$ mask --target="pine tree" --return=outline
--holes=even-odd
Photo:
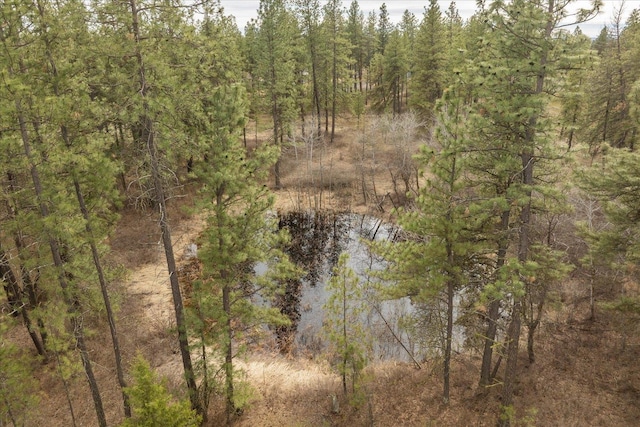
[[[133,385],[126,390],[130,396],[133,412],[132,418],[126,420],[120,427],[197,427],[201,425],[201,417],[190,408],[188,400],[175,402],[166,388],[157,377],[146,360],[139,354],[132,366]]]
[[[206,390],[210,388],[207,349],[218,348],[226,381],[224,387],[228,421],[242,406],[241,397],[237,393],[233,360],[239,352],[243,331],[249,331],[263,322],[276,323],[284,321],[276,310],[251,302],[259,294],[264,301],[269,301],[280,288],[280,283],[294,271],[279,248],[284,236],[275,232],[276,225],[268,215],[273,206],[273,198],[263,183],[278,155],[277,147],[270,145],[261,146],[248,156],[240,142],[239,130],[244,124],[246,99],[241,85],[215,87],[207,110],[210,120],[207,134],[211,141],[203,160],[194,164],[194,171],[203,183],[200,205],[206,217],[207,225],[202,237],[198,255],[203,264],[202,279],[194,283],[191,311],[196,334],[201,351],[204,374],[202,387],[205,391],[203,405],[208,405]],[[254,267],[257,263],[264,263],[268,269],[261,277],[257,277]]]
[[[364,40],[365,48],[365,58],[366,69],[368,67],[366,83],[366,89],[367,93],[371,89],[373,85],[377,84],[377,81],[372,77],[373,73],[371,70],[373,61],[377,54],[379,56],[379,41],[377,37],[377,32],[376,28],[377,24],[377,17],[375,11],[372,10],[367,16],[364,35],[365,41]],[[366,105],[368,102],[368,96],[365,103]]]
[[[47,43],[46,52],[50,66],[50,72],[53,82],[51,91],[62,108],[71,103],[75,104],[76,110],[73,117],[60,117],[59,132],[63,148],[66,149],[65,168],[70,174],[75,197],[84,223],[85,233],[79,235],[80,239],[88,244],[95,269],[111,335],[116,365],[117,378],[122,389],[126,387],[125,383],[115,319],[108,290],[106,273],[98,246],[105,237],[108,230],[109,223],[113,223],[114,218],[110,213],[110,204],[114,204],[118,197],[114,192],[114,180],[117,170],[116,165],[111,162],[102,146],[104,139],[94,131],[98,128],[98,119],[87,115],[81,120],[79,111],[91,111],[92,104],[89,97],[89,88],[83,87],[71,94],[69,89],[64,95],[60,86],[62,73],[74,74],[75,70],[66,70],[59,66],[60,60],[57,56],[63,54],[56,51],[52,43]],[[78,3],[70,2],[68,8],[78,7],[73,18],[79,20],[72,26],[69,17],[65,21],[74,31],[75,40],[78,45],[88,44],[89,35],[87,29],[83,27],[82,14],[87,12]],[[122,392],[125,416],[131,416],[126,394]],[[87,200],[87,193],[99,194],[101,201],[96,200],[92,197]],[[74,56],[79,56],[84,52],[74,52]],[[88,207],[91,203],[91,213]]]
[[[561,20],[565,4],[559,10],[553,0],[539,3],[514,0],[508,3],[499,1],[491,3],[484,17],[489,29],[484,37],[473,74],[473,82],[477,89],[472,122],[475,154],[470,162],[478,181],[483,183],[487,199],[486,212],[494,211],[496,255],[495,276],[484,292],[490,297],[487,329],[481,374],[481,384],[487,384],[491,375],[491,356],[500,303],[509,303],[510,320],[507,331],[506,356],[502,404],[505,411],[501,420],[501,425],[508,425],[515,381],[523,299],[527,289],[525,283],[535,277],[540,265],[532,259],[532,242],[533,206],[543,200],[537,196],[549,194],[549,183],[538,179],[549,160],[557,157],[548,138],[550,123],[545,117],[547,101],[545,90],[563,55],[560,49],[555,50],[554,30]],[[596,3],[592,10],[579,11],[579,18],[585,19],[598,9]],[[515,257],[507,252],[512,241],[515,247]],[[536,206],[536,211],[545,208]]]
[[[17,426],[26,424],[29,416],[38,405],[39,397],[36,391],[36,382],[33,375],[31,363],[36,362],[27,355],[21,353],[17,347],[4,338],[7,326],[3,321],[0,325],[0,367],[0,424]]]
[[[11,266],[9,257],[4,249],[0,245],[0,275],[12,316],[20,316],[27,331],[39,355],[47,359],[47,355],[44,341],[33,323],[29,307],[29,301],[22,297],[25,292]]]
[[[273,144],[281,150],[290,124],[295,116],[295,69],[292,52],[290,47],[299,31],[294,17],[286,8],[283,0],[261,0],[258,15],[258,26],[256,54],[256,76],[259,80],[264,94],[263,102],[270,112],[273,128]],[[281,188],[280,164],[278,160],[275,164],[275,188]]]
[[[593,59],[589,51],[591,40],[586,36],[582,34],[578,27],[574,34],[562,33],[558,40],[565,46],[561,48],[567,52],[567,63],[566,70],[562,70],[562,77],[560,80],[558,93],[561,98],[562,106],[561,114],[562,126],[560,137],[566,138],[567,142],[567,150],[571,149],[582,126],[581,120],[587,95],[584,86],[589,68],[593,66]]]
[[[617,9],[612,28],[604,27],[599,36],[594,42],[593,47],[597,50],[599,59],[588,78],[591,83],[587,89],[587,101],[583,121],[582,137],[589,145],[592,156],[597,155],[606,145],[618,148],[633,148],[637,132],[637,126],[630,117],[630,107],[631,103],[629,97],[634,80],[639,74],[638,68],[633,59],[630,63],[624,60],[628,57],[634,57],[633,48],[634,43],[628,44],[625,39],[633,40],[633,33],[638,31],[636,26],[631,24],[628,29],[623,30],[622,15],[622,9]],[[639,57],[636,52],[635,59]]]
[[[447,9],[444,13],[443,21],[446,29],[446,42],[447,48],[445,69],[447,70],[444,87],[450,86],[456,81],[458,74],[455,74],[464,68],[465,38],[465,33],[468,28],[464,23],[461,17],[454,1],[452,1]]]
[[[415,65],[415,72],[412,77],[411,104],[421,114],[429,117],[437,99],[441,96],[445,84],[447,51],[446,29],[439,6],[436,0],[430,0],[429,6],[425,11],[416,36]]]
[[[320,135],[322,127],[321,111],[320,88],[319,76],[321,63],[320,57],[325,47],[322,42],[322,35],[320,29],[320,20],[321,10],[319,0],[312,0],[310,1],[302,0],[295,3],[300,27],[308,50],[311,73],[312,94],[311,107],[312,113],[317,126],[317,134]]]
[[[326,288],[329,296],[324,306],[325,318],[324,328],[330,342],[334,348],[336,357],[335,366],[342,379],[343,394],[347,395],[349,382],[351,383],[352,393],[357,394],[359,377],[366,366],[368,358],[368,347],[366,333],[361,322],[364,313],[367,308],[364,304],[363,286],[356,274],[348,265],[349,255],[344,253],[339,256],[338,264],[333,269],[331,278]]]
[[[579,184],[594,197],[603,204],[604,211],[611,226],[597,233],[584,231],[590,246],[590,250],[599,261],[614,267],[621,267],[621,263],[625,261],[635,262],[640,255],[640,242],[638,238],[637,221],[637,209],[640,204],[638,189],[640,173],[638,166],[639,154],[635,152],[629,152],[625,150],[611,150],[606,153],[604,160],[601,164],[582,169],[578,172]]]
[[[415,51],[418,23],[416,16],[407,10],[405,10],[402,16],[401,22],[399,24],[399,29],[402,35],[403,43],[408,54],[408,69],[404,76],[402,85],[404,88],[404,103],[406,106],[409,102],[410,94],[410,89],[409,85],[410,79],[414,74],[416,69],[416,57],[409,54]]]
[[[378,52],[384,55],[389,38],[390,34],[393,30],[392,25],[386,3],[382,3],[379,9],[379,13],[377,23],[378,23],[377,28],[378,48]]]
[[[33,224],[27,223],[17,226],[17,230],[31,230],[42,245],[40,251],[48,243],[53,266],[39,271],[47,280],[56,280],[59,285],[58,294],[67,308],[67,313],[57,312],[56,304],[52,301],[38,320],[44,348],[44,329],[60,343],[72,337],[81,359],[90,388],[99,425],[107,425],[99,389],[89,357],[82,317],[83,307],[92,306],[93,289],[85,287],[85,282],[94,278],[88,267],[91,258],[83,247],[87,242],[93,248],[94,261],[98,255],[93,237],[84,236],[80,218],[89,218],[89,211],[79,206],[72,188],[79,189],[80,182],[75,174],[83,168],[106,164],[103,151],[92,140],[95,123],[90,114],[84,115],[73,107],[85,106],[83,113],[90,113],[89,92],[81,65],[88,57],[88,52],[78,47],[87,44],[88,29],[85,24],[87,11],[83,3],[75,1],[53,3],[38,1],[31,3],[23,4],[22,17],[6,26],[17,30],[3,40],[10,79],[21,84],[20,91],[9,91],[14,108],[12,118],[17,121],[18,134],[13,136],[21,143],[25,165],[29,169],[38,216],[29,216]],[[97,201],[103,196],[107,205],[110,201],[109,180],[110,171],[109,167],[100,169],[106,174],[101,182],[106,187],[94,186]],[[37,304],[31,275],[23,272],[24,285],[32,294],[29,298],[32,305]],[[18,231],[15,242],[21,258],[28,256]],[[97,202],[95,212],[108,217],[109,207]],[[68,315],[72,331],[65,332],[64,319]],[[76,135],[78,140],[82,149],[71,142]],[[74,157],[76,149],[84,151],[82,156]],[[56,294],[55,289],[48,289],[50,299]],[[58,42],[62,39],[68,40],[68,46],[63,46]],[[40,252],[36,257],[44,261],[44,253]],[[20,38],[31,41],[25,44],[19,42]],[[10,175],[11,188],[15,179]],[[48,324],[42,321],[46,316]]]
[[[404,93],[404,84],[409,67],[407,47],[403,38],[398,30],[395,30],[390,34],[384,55],[377,54],[372,61],[369,71],[376,82],[371,94],[371,100],[373,108],[380,112],[390,111],[394,117],[402,112],[403,108],[402,101]]]
[[[339,98],[344,98],[344,86],[339,83],[347,78],[350,62],[348,54],[351,48],[345,34],[344,25],[344,20],[341,8],[341,1],[335,0],[331,0],[324,6],[324,16],[322,27],[324,35],[324,39],[327,44],[328,52],[328,73],[331,77],[326,81],[330,85],[327,91],[328,95],[327,102],[331,104],[327,109],[327,115],[330,109],[331,121],[330,142],[334,142],[336,119]],[[325,124],[328,125],[328,119]]]
[[[351,63],[353,67],[353,90],[363,92],[363,80],[364,70],[366,66],[366,57],[365,34],[364,29],[365,21],[364,14],[361,10],[357,1],[353,0],[347,12],[346,25],[346,31],[347,37],[351,45]]]
[[[475,235],[479,232],[470,213],[471,197],[470,183],[465,179],[465,151],[469,144],[466,123],[469,107],[464,105],[463,87],[458,84],[447,91],[440,107],[434,133],[428,146],[423,146],[419,159],[424,174],[429,173],[426,183],[420,190],[415,200],[414,207],[400,212],[398,221],[407,236],[404,240],[374,245],[374,249],[390,263],[384,276],[395,284],[392,294],[396,297],[411,297],[413,303],[435,307],[445,327],[442,340],[438,349],[443,357],[443,401],[448,404],[450,397],[450,368],[452,352],[454,317],[454,296],[462,291],[472,273],[471,268],[481,257],[482,247],[475,242]],[[440,301],[444,301],[444,314],[440,310]]]
[[[109,118],[123,123],[131,132],[132,144],[142,155],[138,156],[140,171],[145,170],[150,178],[139,182],[142,193],[139,197],[149,200],[159,211],[159,229],[165,253],[168,277],[171,287],[180,349],[186,383],[192,408],[200,413],[202,409],[198,399],[196,383],[190,353],[181,292],[171,238],[171,229],[166,207],[167,195],[164,168],[171,169],[170,161],[179,157],[180,144],[188,140],[182,119],[187,114],[181,109],[198,103],[192,103],[192,87],[179,71],[185,63],[190,64],[188,44],[192,37],[193,29],[186,24],[185,15],[187,9],[179,4],[163,7],[130,0],[126,4],[107,2],[97,5],[98,13],[105,17],[100,30],[105,40],[121,53],[125,62],[116,67],[109,76],[113,81],[121,83],[120,89],[124,91],[122,98],[114,99]],[[105,68],[111,70],[107,56]],[[141,13],[142,9],[149,13]]]

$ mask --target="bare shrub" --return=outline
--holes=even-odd
[[[420,143],[419,132],[423,125],[414,113],[406,113],[397,117],[385,116],[376,117],[359,137],[355,168],[364,203],[373,203],[379,210],[383,210],[383,205],[385,198],[389,197],[395,206],[403,205],[406,201],[408,194],[417,190],[417,166],[413,158]],[[377,180],[383,171],[387,171],[391,179],[392,189],[388,192],[381,192]]]

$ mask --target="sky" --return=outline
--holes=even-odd
[[[429,4],[429,0],[358,0],[361,9],[366,15],[372,10],[378,12],[381,4],[386,3],[392,22],[398,23],[403,12],[408,10],[421,19],[425,6]],[[256,18],[259,4],[259,0],[220,0],[226,14],[235,16],[238,27],[242,30],[251,18]],[[591,37],[596,37],[604,26],[611,24],[615,12],[623,4],[622,0],[603,0],[604,5],[601,13],[593,20],[580,25],[583,32]],[[463,19],[469,18],[474,13],[476,6],[476,0],[456,0],[456,5]],[[640,8],[640,0],[624,0],[623,14],[625,19],[633,9]],[[443,12],[449,7],[451,0],[439,0],[438,2]],[[573,3],[580,7],[587,7],[590,2],[578,0]],[[347,8],[352,0],[343,0],[343,7]]]

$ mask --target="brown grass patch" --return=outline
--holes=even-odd
[[[300,359],[290,360],[278,355],[250,354],[246,362],[240,362],[255,392],[255,400],[234,425],[241,426],[477,426],[495,425],[500,403],[500,384],[479,393],[477,385],[480,361],[476,354],[455,355],[452,365],[451,403],[441,404],[441,368],[434,362],[425,362],[421,371],[408,364],[386,362],[368,367],[365,385],[366,398],[360,406],[354,407],[343,397],[339,380],[324,363]],[[522,419],[536,411],[534,426],[636,426],[640,417],[640,376],[638,368],[640,341],[637,334],[616,315],[598,308],[596,321],[585,321],[589,314],[586,287],[580,280],[565,281],[558,290],[560,302],[542,323],[536,341],[537,359],[534,365],[527,364],[523,341],[519,362],[519,379],[515,393],[516,425],[524,425]],[[139,350],[178,396],[185,396],[170,295],[155,211],[139,212],[125,210],[112,239],[112,262],[123,264],[131,270],[129,277],[114,290],[123,294],[118,323],[125,367]],[[312,162],[308,165],[302,161],[309,152],[289,149],[283,155],[283,189],[277,191],[279,209],[324,207],[368,213],[377,211],[377,207],[363,200],[355,166],[359,148],[357,140],[360,131],[345,125],[339,128],[336,141],[325,149],[322,165]],[[123,418],[120,392],[116,384],[110,338],[103,319],[90,319],[96,332],[87,340],[103,397],[109,425],[117,425]],[[28,422],[30,426],[69,426],[71,421],[63,388],[54,364],[36,367],[43,402]],[[191,218],[179,205],[190,204],[190,189],[185,198],[172,200],[170,215],[177,256],[192,241],[202,225],[197,218]],[[68,381],[78,425],[93,426],[97,424],[89,391],[83,373],[79,372]],[[387,147],[380,150],[381,167],[375,171],[380,194],[393,191],[384,162],[391,160],[393,152]],[[223,399],[217,396],[211,406],[209,426],[223,425]],[[8,334],[9,339],[32,354],[31,345],[21,325]],[[332,411],[332,398],[335,394],[341,406],[338,414]],[[636,284],[624,283],[627,293],[638,293]],[[392,202],[385,199],[383,208],[388,211]],[[260,138],[268,138],[268,132],[260,129]],[[597,294],[599,298],[610,297],[610,293]]]

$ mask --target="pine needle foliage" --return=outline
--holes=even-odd
[[[120,425],[120,427],[199,427],[202,419],[190,407],[189,400],[176,401],[151,368],[148,362],[139,354],[134,361],[131,372],[133,384],[125,390],[129,396],[133,413],[132,417]]]
[[[342,381],[343,393],[347,395],[350,388],[355,397],[359,391],[359,381],[363,370],[366,366],[369,358],[368,351],[369,346],[366,332],[363,323],[364,314],[367,307],[364,300],[364,293],[363,284],[354,271],[348,265],[349,257],[348,253],[342,253],[339,258],[338,263],[333,269],[331,278],[326,287],[329,296],[323,308],[325,313],[324,329],[331,346],[330,354],[333,353],[332,364],[340,375]]]
[[[282,250],[287,235],[277,231],[276,218],[271,214],[274,198],[264,183],[268,176],[270,167],[276,162],[279,152],[278,146],[264,145],[249,153],[242,147],[239,131],[243,126],[246,109],[246,93],[241,85],[221,85],[212,91],[205,109],[210,121],[203,129],[210,142],[204,148],[204,157],[194,165],[194,172],[202,182],[199,206],[206,218],[206,228],[201,237],[199,255],[203,266],[202,279],[194,284],[194,306],[190,312],[203,360],[205,403],[207,405],[210,367],[206,365],[207,348],[215,350],[218,360],[222,359],[225,382],[224,391],[229,416],[240,409],[235,391],[233,359],[242,351],[242,343],[264,324],[280,324],[286,321],[276,309],[263,302],[271,301],[274,295],[282,291],[282,286],[286,279],[297,273]],[[258,263],[265,266],[265,274],[257,275],[255,267]]]
[[[14,345],[2,337],[6,331],[7,325],[0,323],[0,425],[12,425],[16,427],[26,425],[29,416],[37,407],[39,400],[39,396],[36,391],[38,385],[32,374],[31,362],[36,362],[23,353]]]

